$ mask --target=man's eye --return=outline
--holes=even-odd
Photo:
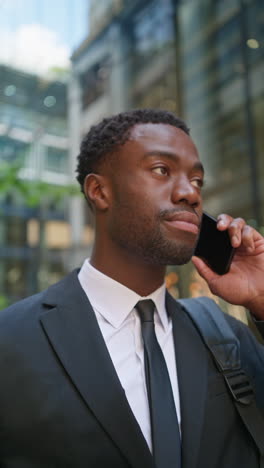
[[[192,185],[200,189],[203,187],[204,183],[203,179],[197,178],[199,179],[193,179],[191,182]]]
[[[168,170],[167,168],[163,166],[158,166],[160,167],[156,167],[152,169],[154,173],[155,172],[156,174],[163,175],[168,175]]]

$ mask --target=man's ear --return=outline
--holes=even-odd
[[[104,211],[108,208],[109,204],[109,200],[110,188],[105,176],[93,173],[86,175],[84,183],[84,192],[86,197],[94,208],[99,211]]]

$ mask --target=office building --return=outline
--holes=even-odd
[[[70,244],[70,232],[67,205],[63,199],[58,204],[52,194],[52,187],[63,187],[73,182],[70,172],[68,145],[66,101],[66,83],[56,80],[52,81],[2,65],[0,67],[0,166],[3,170],[14,165],[19,166],[18,180],[22,182],[11,187],[7,194],[0,191],[0,296],[5,295],[10,302],[37,291],[55,281],[67,271],[67,254]],[[21,188],[25,184],[31,188],[31,207],[23,197]],[[34,205],[34,187],[37,183],[43,183],[43,193],[39,197],[39,189],[35,196],[37,201]]]

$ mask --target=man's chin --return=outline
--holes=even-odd
[[[194,249],[192,246],[192,248],[184,246],[185,247],[177,248],[177,250],[173,249],[173,251],[168,251],[164,252],[159,256],[160,262],[163,265],[178,265],[178,266],[186,264],[190,261],[194,253]]]
[[[165,266],[170,265],[183,265],[189,262],[194,253],[196,241],[193,235],[191,239],[186,241],[186,239],[182,240],[176,239],[168,241],[168,239],[153,239],[152,245],[145,245],[144,249],[141,248],[139,252],[140,254],[140,258],[150,264],[155,265]]]
[[[191,259],[193,254],[190,255],[181,257],[178,257],[178,256],[170,260],[167,264],[168,265],[175,265],[179,266],[184,265],[190,262]]]

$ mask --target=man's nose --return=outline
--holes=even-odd
[[[198,187],[193,184],[185,174],[181,176],[176,178],[174,182],[172,191],[171,196],[172,201],[174,204],[181,203],[187,203],[193,207],[197,207],[201,202],[201,195]]]

